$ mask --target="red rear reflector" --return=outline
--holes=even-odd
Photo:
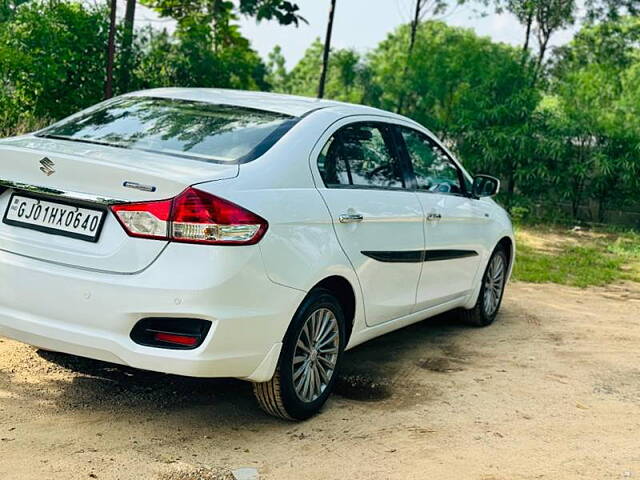
[[[155,202],[148,202],[117,205],[111,207],[117,218],[130,236],[148,238],[172,240],[180,242],[234,245],[248,245],[257,243],[264,235],[268,227],[267,221],[255,214],[233,203],[205,192],[193,188],[189,188],[173,199]]]
[[[176,344],[186,346],[195,346],[198,342],[198,338],[189,336],[180,335],[161,332],[156,332],[154,335],[154,340],[158,341]]]

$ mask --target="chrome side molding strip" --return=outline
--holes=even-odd
[[[128,202],[125,200],[112,198],[79,192],[69,191],[65,191],[49,187],[35,185],[19,182],[3,179],[0,178],[0,187],[9,188],[48,196],[94,203],[105,205],[110,205],[124,203]]]

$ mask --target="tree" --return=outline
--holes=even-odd
[[[18,7],[23,4],[28,2],[30,0],[0,0],[0,23],[5,22],[11,19],[14,15]]]
[[[369,59],[374,83],[379,94],[372,104],[387,109],[394,106],[397,98],[404,94],[406,99],[405,114],[430,128],[461,154],[465,162],[471,169],[492,171],[500,175],[506,182],[512,195],[520,168],[527,163],[530,145],[523,140],[531,127],[528,121],[538,102],[538,94],[529,81],[528,71],[521,65],[521,51],[505,45],[492,43],[489,39],[479,37],[470,30],[450,27],[441,22],[430,21],[421,23],[417,31],[413,59],[405,75],[396,75],[405,66],[408,53],[406,47],[411,33],[410,26],[403,26],[390,35],[371,54]]]
[[[340,49],[331,51],[331,59],[327,73],[325,96],[331,99],[359,103],[368,103],[367,90],[370,85],[368,66],[364,63],[362,58],[355,50],[347,49]],[[307,96],[315,96],[317,89],[317,80],[322,69],[323,45],[320,39],[316,39],[306,51],[303,57],[293,69],[286,76],[286,89],[278,89],[284,92]]]
[[[107,44],[107,51],[106,74],[104,99],[110,99],[113,95],[113,74],[115,58],[115,46],[116,24],[116,9],[117,7],[116,0],[110,0],[109,13],[109,30]]]
[[[214,50],[223,47],[228,35],[232,34],[229,23],[238,15],[254,17],[258,20],[275,20],[284,25],[296,25],[305,20],[298,14],[299,8],[296,4],[286,0],[240,0],[237,7],[230,0],[188,0],[180,3],[173,0],[142,0],[143,4],[155,9],[161,16],[174,18],[181,27],[184,22],[191,22],[195,20],[209,24],[213,31]]]
[[[286,68],[286,60],[279,45],[276,45],[272,51],[268,54],[267,71],[267,77],[266,79],[272,90],[283,93],[290,93],[289,79],[289,75]]]
[[[133,53],[134,27],[136,4],[136,0],[127,0],[124,21],[124,27],[122,39],[120,66],[121,70],[120,81],[120,87],[119,89],[122,93],[128,91],[130,86],[131,70],[133,67]]]
[[[103,8],[87,8],[77,2],[41,2],[33,1],[18,9],[10,22],[3,24],[0,31],[0,100],[5,121],[12,121],[26,114],[39,118],[57,119],[98,102],[103,96],[104,89],[105,49],[108,33],[107,11]]]
[[[333,25],[336,5],[336,0],[330,0],[330,8],[325,40],[323,48],[323,58],[322,69],[320,77],[318,92],[318,98],[324,98],[327,73],[329,65],[329,58]]]
[[[638,67],[637,47],[640,40],[640,19],[624,18],[616,21],[608,21],[598,25],[588,25],[579,32],[571,43],[559,52],[551,90],[557,101],[555,115],[558,128],[564,138],[567,154],[563,162],[558,163],[563,194],[571,202],[573,215],[578,216],[578,207],[588,199],[595,200],[598,205],[597,219],[604,222],[607,209],[613,206],[622,207],[634,197],[639,185],[638,178],[640,174],[640,132],[636,121],[631,120],[637,111],[639,97],[635,96],[634,73]]]
[[[187,21],[172,35],[165,31],[158,32],[149,28],[138,33],[134,48],[134,52],[131,87],[137,89],[152,88],[160,86],[213,87],[268,90],[267,69],[260,58],[236,27],[232,28],[227,47],[217,52],[212,49],[212,32],[208,25],[194,21]]]
[[[429,14],[435,16],[445,12],[451,2],[447,0],[415,0],[415,5],[413,18],[410,24],[411,31],[408,46],[408,51],[406,63],[403,69],[403,75],[406,76],[414,49],[417,31],[420,23]],[[399,113],[403,113],[405,98],[401,91],[396,110]],[[459,5],[463,4],[467,0],[457,0],[455,4]]]
[[[150,71],[146,73],[164,83],[186,86],[212,86],[251,89],[265,89],[269,86],[266,81],[267,69],[255,51],[251,49],[249,41],[241,35],[239,28],[234,22],[240,14],[254,17],[258,20],[273,19],[285,25],[296,24],[305,20],[297,14],[299,6],[286,0],[241,0],[235,3],[227,0],[190,0],[183,2],[176,2],[172,0],[143,0],[140,2],[153,8],[163,16],[176,19],[178,24],[175,34],[156,39],[150,38],[146,48],[162,48],[168,56],[164,60],[155,52],[149,52],[150,58],[161,63],[158,67],[162,68],[169,77],[160,79]],[[141,61],[145,69],[152,63]],[[172,63],[171,67],[167,66],[168,61]],[[143,78],[142,84],[147,85]]]
[[[585,0],[586,18],[592,23],[597,20],[611,20],[615,21],[620,19],[623,15],[634,16],[638,16],[640,13],[640,0]]]
[[[459,5],[465,4],[466,0],[415,0],[415,4],[413,16],[411,23],[411,29],[410,40],[408,46],[408,58],[410,58],[414,47],[418,26],[429,15],[434,18],[441,14],[445,13],[452,3]]]
[[[525,30],[525,38],[523,44],[523,61],[527,58],[533,35],[537,40],[538,48],[535,65],[532,72],[533,84],[538,80],[547,55],[551,39],[556,32],[575,24],[578,6],[575,0],[494,0],[498,12],[507,11],[514,15]]]
[[[539,77],[540,72],[548,53],[550,40],[555,33],[573,25],[578,21],[579,13],[584,9],[584,19],[591,24],[599,20],[618,20],[622,14],[635,15],[640,14],[640,0],[585,0],[582,5],[574,0],[484,0],[485,3],[493,2],[498,12],[508,11],[516,17],[525,30],[525,39],[523,45],[523,51],[528,51],[531,44],[531,39],[534,34],[537,39],[538,47],[535,80]]]

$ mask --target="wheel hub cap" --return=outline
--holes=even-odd
[[[293,381],[296,394],[300,400],[307,403],[316,400],[325,390],[333,377],[338,356],[340,337],[340,332],[337,320],[333,312],[325,307],[315,311],[307,318],[297,340],[293,360]]]
[[[496,254],[491,260],[484,279],[484,311],[485,315],[490,316],[494,314],[499,306],[503,291],[506,272],[505,263],[502,256]]]

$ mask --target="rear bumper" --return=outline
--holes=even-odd
[[[43,348],[159,372],[201,377],[235,377],[261,381],[268,380],[273,373],[283,336],[294,313],[304,296],[304,292],[275,284],[267,278],[258,247],[222,247],[179,244],[170,244],[159,258],[147,269],[135,275],[106,274],[57,265],[0,251],[0,335]],[[203,344],[195,350],[170,350],[138,345],[128,337],[138,319],[152,317],[200,318],[212,321],[212,327]]]

